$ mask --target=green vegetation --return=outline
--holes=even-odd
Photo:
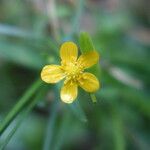
[[[0,3],[0,150],[22,150],[20,149],[29,150],[78,150],[82,149],[93,150],[148,150],[150,146],[150,128],[150,96],[149,92],[150,82],[150,66],[149,59],[150,55],[149,48],[149,14],[146,2],[139,0],[135,1],[108,0],[104,1],[96,0],[79,0],[75,1],[67,0],[58,1],[50,0],[43,1],[37,0],[10,0],[1,0]],[[70,40],[73,41],[79,46],[81,53],[94,49],[100,53],[100,63],[89,70],[99,77],[101,85],[101,89],[97,92],[91,95],[80,89],[78,97],[76,101],[69,105],[62,102],[59,97],[61,84],[54,85],[46,84],[39,79],[42,67],[47,64],[57,64],[60,62],[59,57],[59,48],[62,42]]]

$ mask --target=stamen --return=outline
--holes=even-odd
[[[65,84],[70,80],[72,80],[72,82],[78,82],[79,78],[81,78],[81,74],[83,73],[83,66],[76,61],[73,63],[71,62],[66,64],[65,62],[62,62],[62,67],[65,72],[66,79],[64,83]],[[70,59],[75,59],[73,58],[72,58]]]
[[[83,79],[87,79],[87,77],[83,76]]]
[[[83,85],[84,83],[80,78],[80,84]]]

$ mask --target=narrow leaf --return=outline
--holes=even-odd
[[[85,32],[81,32],[79,39],[80,49],[82,54],[95,50],[95,48],[93,44],[92,40],[89,35],[89,34]],[[88,71],[92,73],[98,77],[100,80],[100,66],[101,65],[97,64],[88,69]],[[90,94],[91,99],[93,102],[97,102],[96,96],[94,94]]]
[[[43,148],[43,150],[47,150],[51,149],[53,140],[55,125],[58,113],[57,113],[59,106],[58,95],[60,94],[57,94],[56,97],[55,101],[54,102],[50,108],[48,121],[47,126],[47,128],[45,134],[45,138]],[[59,93],[58,92],[57,88],[55,88],[55,89],[55,93]]]
[[[85,53],[90,51],[95,50],[94,46],[90,37],[88,34],[89,33],[83,32],[81,32],[79,39],[80,46],[82,54],[83,53]]]
[[[9,125],[11,122],[23,108],[27,103],[33,95],[42,84],[42,82],[40,79],[38,80],[31,85],[31,86],[25,93],[17,103],[8,114],[4,119],[2,123],[0,125],[0,137],[2,134]]]
[[[19,117],[15,126],[16,127],[13,127],[11,131],[6,138],[3,143],[0,144],[0,149],[3,150],[7,145],[13,136],[16,132],[17,130],[21,125],[23,121],[26,117],[32,110],[37,103],[38,101],[42,99],[43,95],[45,92],[44,90],[46,89],[44,87],[36,96],[33,100],[22,113],[20,113]]]

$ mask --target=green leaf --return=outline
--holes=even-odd
[[[86,53],[90,51],[96,50],[93,44],[92,40],[89,35],[89,34],[85,32],[81,32],[79,39],[80,49],[82,54]],[[100,79],[100,66],[101,65],[97,64],[88,69],[89,71],[90,72],[94,74]]]
[[[94,46],[90,37],[88,33],[84,32],[81,32],[79,39],[80,46],[82,54],[83,53],[85,53],[90,51],[95,50]]]
[[[82,54],[95,50],[95,48],[93,44],[92,40],[89,35],[89,34],[85,32],[81,32],[79,39],[80,49]],[[88,69],[88,71],[92,73],[98,77],[99,80],[100,78],[100,66],[101,65],[97,64]],[[97,102],[96,96],[94,94],[90,94],[91,98],[93,102]]]

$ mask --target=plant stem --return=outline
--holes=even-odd
[[[4,120],[0,125],[0,137],[2,134],[9,125],[11,122],[24,107],[33,95],[42,84],[42,82],[39,78],[38,80],[34,82],[31,86],[25,93],[17,103],[8,114],[5,118]]]
[[[91,98],[93,103],[96,103],[97,102],[97,98],[96,98],[95,94],[91,93],[90,96]]]

